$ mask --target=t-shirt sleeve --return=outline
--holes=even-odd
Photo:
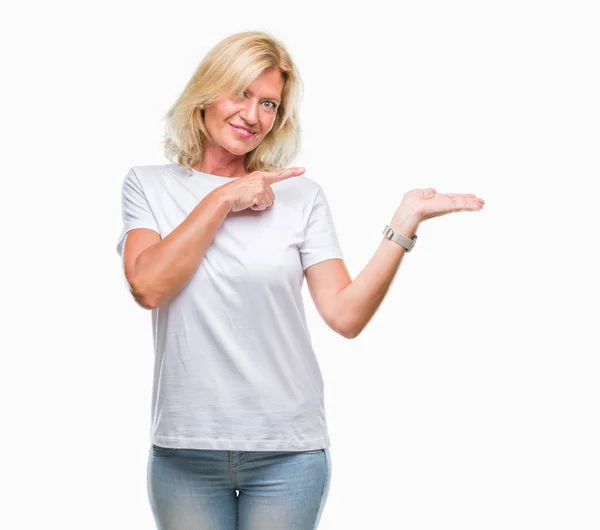
[[[303,270],[319,262],[334,258],[338,258],[343,259],[343,255],[334,224],[329,204],[323,189],[319,187],[306,223],[304,239],[299,249]]]
[[[139,179],[133,168],[131,168],[123,180],[121,190],[123,228],[117,244],[117,252],[121,257],[126,235],[130,230],[138,228],[148,228],[160,233],[156,220],[151,210]]]

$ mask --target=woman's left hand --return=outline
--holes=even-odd
[[[481,210],[484,204],[483,199],[479,198],[472,194],[461,194],[451,193],[447,194],[437,193],[435,189],[431,188],[415,189],[409,191],[404,194],[402,201],[394,217],[400,218],[411,217],[415,219],[419,222],[424,220],[454,212],[463,211],[477,211]]]

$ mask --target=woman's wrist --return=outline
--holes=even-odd
[[[394,215],[392,220],[389,224],[393,230],[408,238],[412,238],[415,234],[421,221],[421,217],[412,210],[401,205]]]

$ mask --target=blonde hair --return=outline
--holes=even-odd
[[[274,68],[281,72],[284,82],[281,100],[272,129],[262,140],[255,149],[247,154],[244,163],[245,169],[248,173],[259,170],[271,171],[283,169],[292,163],[300,148],[299,105],[303,88],[299,73],[290,55],[282,44],[266,31],[247,31],[234,34],[222,40],[208,52],[175,102],[163,119],[166,123],[164,139],[164,151],[167,159],[191,170],[191,166],[202,160],[203,154],[210,141],[210,137],[204,123],[202,110],[224,95],[240,93],[267,69]]]

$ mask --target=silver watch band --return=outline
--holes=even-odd
[[[396,232],[388,225],[386,225],[383,231],[383,235],[387,238],[395,242],[405,248],[408,253],[414,247],[417,237],[416,233],[412,239],[402,235]]]

